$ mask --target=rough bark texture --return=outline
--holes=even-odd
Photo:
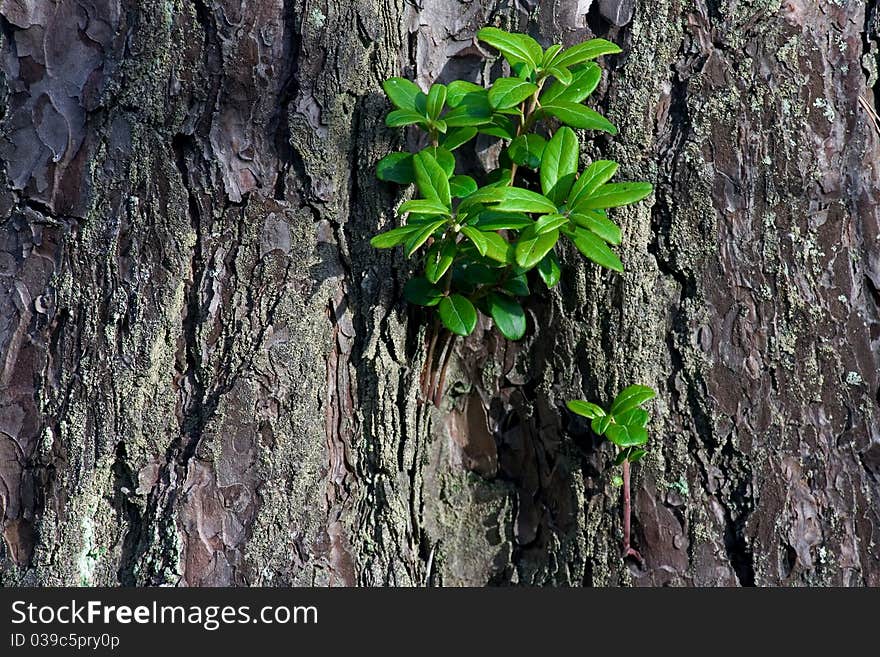
[[[359,585],[661,585],[880,585],[880,316],[880,151],[875,96],[880,25],[876,2],[859,0],[535,1],[271,0],[8,0],[0,3],[5,111],[2,120],[0,202],[0,584]],[[424,357],[425,318],[400,301],[407,264],[399,253],[375,252],[366,240],[391,222],[401,191],[374,180],[375,161],[403,143],[400,132],[384,128],[380,80],[399,73],[425,83],[463,77],[483,82],[493,71],[472,40],[484,23],[527,30],[545,43],[605,36],[625,51],[609,59],[597,105],[620,127],[620,136],[587,141],[587,152],[620,160],[622,179],[654,181],[654,199],[615,214],[624,227],[624,276],[609,274],[566,251],[563,283],[531,306],[534,337],[512,346],[484,327],[458,347],[442,408],[420,404],[417,376]],[[563,409],[567,398],[607,401],[619,387],[636,381],[658,388],[651,454],[634,471],[634,543],[646,560],[644,569],[620,560],[620,490],[611,485],[611,450]]]

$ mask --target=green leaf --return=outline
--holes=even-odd
[[[506,230],[522,230],[534,224],[534,221],[524,214],[508,213],[488,210],[481,213],[476,225],[480,229],[485,231]]]
[[[469,176],[465,175],[456,175],[449,180],[451,196],[455,198],[462,198],[474,192],[477,188],[477,184],[475,180]]]
[[[492,118],[493,112],[488,100],[486,89],[479,88],[479,91],[474,91],[464,95],[459,101],[456,106],[444,115],[444,120],[449,128],[478,126],[488,123]]]
[[[510,264],[514,262],[515,254],[514,246],[496,232],[485,232],[483,235],[487,242],[486,257],[503,264]]]
[[[630,453],[630,449],[625,449],[618,451],[616,458],[615,456],[614,464],[619,466],[628,459]]]
[[[488,93],[488,98],[491,106],[496,109],[505,109],[515,107],[537,91],[538,87],[535,85],[517,78],[500,78],[495,81]]]
[[[578,249],[585,257],[602,266],[618,272],[623,272],[623,265],[619,258],[607,245],[603,240],[594,234],[578,227],[571,236],[572,241]]]
[[[463,296],[458,294],[452,294],[441,301],[439,305],[439,315],[443,325],[452,332],[458,335],[467,336],[474,330],[477,322],[477,315],[476,310],[471,302]]]
[[[388,154],[377,163],[376,174],[380,180],[402,184],[409,184],[415,182],[415,176],[412,159],[412,154],[403,152],[396,152]]]
[[[448,239],[441,242],[435,243],[429,250],[426,255],[425,264],[425,273],[428,281],[434,284],[440,280],[452,264],[456,255],[457,247],[456,243],[452,239]]]
[[[497,49],[512,63],[525,62],[533,69],[537,69],[543,57],[543,49],[535,40],[525,34],[515,33],[509,33],[493,27],[485,27],[478,31],[477,38]]]
[[[514,187],[505,187],[501,188],[497,188],[500,198],[500,210],[512,212],[520,212],[555,213],[557,208],[555,204],[544,196],[530,190]]]
[[[605,416],[594,418],[591,422],[591,427],[594,432],[598,435],[603,435],[610,424],[611,420],[611,416],[605,415]]]
[[[540,176],[541,188],[545,196],[551,200],[556,205],[561,205],[565,201],[572,186],[578,168],[579,144],[577,137],[571,129],[563,126],[558,130],[547,144],[541,157]]]
[[[557,100],[552,103],[542,105],[542,110],[554,116],[564,123],[575,128],[605,131],[613,135],[617,134],[617,128],[599,113],[583,105]]]
[[[498,270],[494,270],[483,264],[475,262],[466,262],[456,263],[453,267],[453,283],[457,289],[462,289],[468,287],[475,290],[477,286],[484,285],[490,285],[496,283],[499,275]]]
[[[557,55],[551,63],[555,66],[563,66],[568,67],[586,61],[591,60],[603,55],[620,53],[621,49],[616,45],[604,39],[592,39],[569,48]]]
[[[610,424],[606,429],[605,434],[609,440],[619,447],[626,448],[641,445],[646,443],[648,439],[647,433],[643,427],[628,427],[618,424]]]
[[[569,208],[576,208],[581,200],[588,198],[594,194],[599,188],[614,176],[618,169],[618,165],[615,161],[601,160],[597,160],[590,165],[579,177],[573,186],[569,197],[568,204]]]
[[[425,117],[413,111],[409,110],[398,109],[391,112],[386,116],[386,125],[390,127],[400,127],[413,124],[425,125],[427,121]]]
[[[452,177],[456,164],[455,157],[447,148],[429,146],[422,150],[433,156],[445,173],[447,178]]]
[[[451,108],[457,107],[465,96],[472,93],[484,93],[486,90],[481,86],[469,81],[461,80],[457,80],[447,84],[447,91],[446,104]]]
[[[404,78],[398,77],[393,77],[381,83],[384,90],[391,101],[398,109],[408,110],[418,114],[419,106],[416,99],[424,95],[420,88],[412,82]]]
[[[541,158],[547,143],[545,139],[537,134],[530,133],[518,136],[512,140],[508,148],[507,152],[511,160],[518,165],[536,169],[540,166]]]
[[[609,424],[605,431],[605,435],[611,442],[620,447],[625,447],[629,446],[629,437],[627,428],[621,425],[615,424]]]
[[[502,285],[502,289],[514,296],[528,296],[530,292],[529,290],[527,277],[524,272],[509,279]]]
[[[448,208],[451,207],[451,196],[448,175],[433,156],[425,150],[414,156],[414,166],[416,183],[424,196],[429,199],[435,199]]]
[[[590,63],[573,72],[572,81],[567,86],[561,82],[555,82],[541,94],[540,103],[552,103],[557,100],[575,103],[580,103],[588,97],[596,88],[601,80],[601,70],[595,63]]]
[[[508,117],[501,114],[494,114],[489,122],[483,124],[478,127],[478,132],[503,139],[515,139],[517,126],[515,122]]]
[[[619,245],[622,238],[620,228],[599,211],[595,210],[584,210],[582,213],[574,211],[570,216],[574,223],[589,230],[605,241],[615,245]]]
[[[488,243],[483,233],[478,229],[468,226],[463,226],[460,231],[474,244],[481,256],[485,256],[488,248]]]
[[[534,231],[538,234],[546,233],[560,228],[560,227],[569,223],[568,217],[560,214],[550,214],[540,217],[534,225]]]
[[[394,228],[374,236],[370,241],[371,246],[379,249],[392,248],[402,243],[415,231],[419,229],[419,225],[407,225],[400,227]]]
[[[591,419],[602,417],[606,415],[605,411],[598,405],[586,401],[576,400],[567,402],[566,404],[569,410],[584,417]]]
[[[412,256],[437,230],[446,225],[446,220],[442,219],[429,222],[425,224],[419,225],[418,230],[413,232],[412,236],[405,242],[406,255],[408,258]]]
[[[635,426],[644,427],[649,420],[649,415],[647,411],[637,406],[636,408],[632,408],[622,413],[619,413],[614,416],[616,423],[629,427]]]
[[[552,66],[548,68],[548,73],[556,77],[558,81],[564,85],[568,85],[572,83],[573,77],[572,73],[567,68],[558,66]]]
[[[404,288],[404,296],[407,301],[416,305],[425,306],[434,306],[438,304],[443,297],[442,291],[430,283],[426,278],[420,277],[416,277],[407,281]]]
[[[558,229],[553,231],[541,234],[533,234],[532,231],[526,231],[517,243],[515,253],[517,265],[527,270],[538,264],[544,257],[555,245],[559,236]]]
[[[655,397],[656,393],[652,388],[641,385],[630,385],[619,393],[613,402],[610,411],[612,415],[619,415],[633,408],[637,407]]]
[[[509,340],[520,340],[525,333],[526,325],[526,318],[522,307],[513,299],[505,295],[491,293],[488,298],[488,307],[492,318],[501,333]]]
[[[631,463],[635,463],[639,461],[644,457],[647,452],[643,449],[635,449],[630,452],[629,456],[629,460]]]
[[[547,288],[552,288],[559,282],[561,275],[561,268],[556,252],[552,250],[537,264],[537,271],[544,282]]]
[[[443,84],[436,83],[431,86],[428,93],[426,105],[428,116],[433,119],[437,119],[441,114],[446,99],[447,89]]]
[[[450,151],[454,150],[472,139],[477,133],[477,129],[470,127],[451,129],[440,139],[440,146]]]
[[[578,201],[578,207],[589,209],[601,209],[621,206],[631,204],[643,199],[652,193],[653,187],[650,183],[644,182],[634,183],[607,183],[599,187],[590,197]]]
[[[542,58],[541,63],[541,68],[546,69],[550,64],[563,47],[561,44],[553,44],[546,49]]]
[[[397,211],[399,215],[410,213],[429,215],[435,216],[438,215],[450,216],[450,209],[434,199],[412,199],[401,204]]]

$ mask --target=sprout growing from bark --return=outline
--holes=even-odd
[[[435,83],[425,92],[410,81],[395,76],[382,85],[395,109],[387,115],[386,124],[392,127],[414,126],[424,132],[423,148],[414,153],[395,151],[377,163],[378,178],[404,185],[415,184],[418,196],[399,205],[401,224],[372,238],[371,244],[378,249],[402,246],[407,257],[416,258],[418,273],[405,284],[404,296],[410,303],[437,310],[434,326],[430,334],[422,383],[423,393],[438,403],[444,387],[446,369],[455,337],[471,335],[482,312],[509,341],[521,339],[528,329],[524,307],[538,278],[549,289],[560,281],[559,243],[564,237],[588,259],[607,269],[622,273],[624,266],[612,247],[621,244],[621,229],[609,218],[607,210],[640,201],[653,191],[647,182],[610,182],[619,167],[614,161],[596,160],[581,170],[579,141],[574,129],[617,132],[613,123],[583,103],[599,84],[602,69],[592,60],[621,50],[603,38],[590,40],[565,49],[557,43],[544,50],[532,37],[488,27],[478,32],[478,39],[499,51],[510,66],[511,76],[498,78],[487,88],[459,79],[446,85]],[[478,181],[462,172],[454,152],[480,134],[496,138],[503,143],[498,167]]]

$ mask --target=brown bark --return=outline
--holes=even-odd
[[[361,585],[401,584],[703,585],[880,584],[880,430],[877,423],[880,278],[880,144],[877,111],[878,16],[876,2],[743,1],[427,2],[420,8],[401,0],[307,1],[32,0],[0,3],[5,111],[2,121],[0,199],[0,584]],[[373,179],[376,160],[405,143],[398,131],[385,128],[381,80],[400,73],[423,84],[463,77],[483,82],[492,74],[472,36],[484,23],[527,30],[545,43],[605,36],[625,49],[610,59],[596,105],[621,128],[616,138],[585,136],[587,154],[620,160],[622,179],[654,181],[654,200],[615,214],[624,227],[624,276],[603,272],[566,251],[561,286],[538,294],[530,310],[533,337],[512,346],[484,326],[456,347],[441,408],[420,404],[419,374],[425,355],[425,317],[400,300],[408,266],[400,254],[374,251],[367,239],[390,222],[401,191]],[[657,387],[650,454],[633,469],[633,545],[645,559],[644,568],[621,560],[621,490],[611,485],[613,451],[563,408],[571,397],[604,402],[630,382]]]

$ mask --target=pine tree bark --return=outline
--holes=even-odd
[[[0,145],[0,585],[880,585],[880,317],[880,126],[875,95],[880,27],[876,2],[613,0],[407,3],[402,0],[168,0],[26,0],[0,3],[5,108]],[[616,213],[624,228],[624,276],[603,272],[566,251],[562,285],[538,294],[530,310],[533,337],[510,345],[485,326],[457,346],[443,403],[437,408],[420,400],[418,378],[424,357],[425,317],[400,300],[408,265],[400,254],[372,250],[367,239],[392,221],[401,190],[374,180],[374,164],[405,139],[385,125],[381,80],[401,74],[425,84],[464,77],[483,83],[493,72],[472,36],[485,23],[528,31],[545,43],[605,36],[624,47],[607,65],[597,104],[621,129],[617,138],[585,136],[587,154],[620,160],[622,179],[654,181],[654,200]],[[638,382],[658,388],[650,455],[633,470],[633,540],[645,566],[620,560],[622,495],[611,483],[613,453],[563,408],[572,397],[607,402],[621,386]]]

